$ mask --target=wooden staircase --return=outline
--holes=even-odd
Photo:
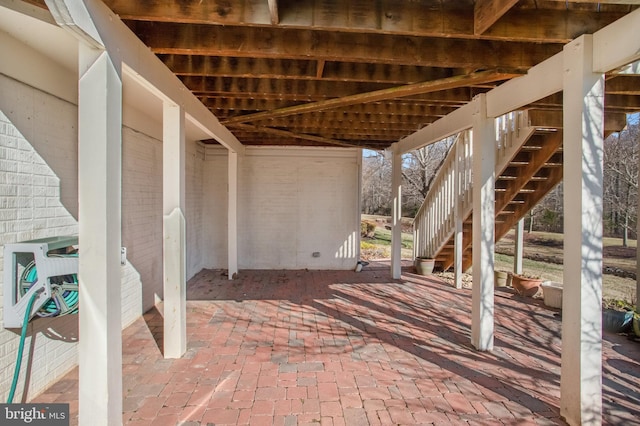
[[[495,210],[496,214],[495,227],[496,242],[500,239],[550,191],[562,180],[562,131],[557,129],[536,129],[496,177],[495,188]],[[468,269],[472,264],[472,212],[465,217],[463,224],[463,270]],[[454,245],[453,234],[435,255],[436,265],[443,270],[449,269],[454,263]]]
[[[500,239],[552,189],[562,180],[562,129],[534,123],[528,111],[518,111],[499,118],[496,123],[499,135],[496,145],[495,219],[495,231],[496,241]],[[414,221],[414,255],[435,258],[437,269],[446,270],[454,264],[454,243],[456,218],[463,217],[462,227],[463,271],[472,265],[472,205],[471,200],[472,186],[471,175],[472,153],[470,135],[468,131],[460,134],[456,143],[447,157]]]

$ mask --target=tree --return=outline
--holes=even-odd
[[[404,164],[402,175],[403,179],[403,209],[411,216],[415,215],[423,202],[429,191],[431,184],[439,171],[442,164],[455,140],[455,137],[450,137],[441,141],[410,152],[405,157],[403,162]]]
[[[605,142],[604,159],[604,208],[606,221],[605,225],[609,230],[610,234],[622,237],[624,247],[628,246],[629,229],[637,217],[638,183],[638,146],[640,130],[638,123],[638,116],[630,116],[627,127],[622,131],[607,138]]]
[[[384,215],[389,215],[391,211],[391,207],[390,198],[391,194],[390,190],[391,176],[391,161],[382,153],[374,151],[367,151],[363,157],[362,176],[362,210],[365,214]]]

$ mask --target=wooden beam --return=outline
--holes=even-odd
[[[553,110],[540,110],[532,109],[527,112],[531,127],[545,127],[563,129],[563,114],[561,109]],[[604,118],[604,128],[606,133],[621,131],[626,126],[627,122],[626,114],[619,112],[606,112]]]
[[[518,0],[476,0],[474,8],[474,34],[478,35],[482,34],[487,30],[518,2]]]
[[[317,60],[347,62],[380,63],[417,66],[457,68],[474,70],[503,67],[525,70],[562,50],[562,43],[536,43],[444,38],[435,38],[394,35],[287,29],[276,27],[262,28],[166,23],[136,21],[129,22],[129,26],[143,42],[157,54],[176,54],[306,60],[311,57]]]
[[[292,132],[284,130],[261,126],[257,126],[241,123],[237,123],[230,126],[231,127],[253,132],[267,133],[273,135],[299,139],[303,139],[319,143],[347,147],[362,147],[367,148],[367,145],[360,145],[323,137],[319,136]]]
[[[438,80],[391,88],[334,99],[296,106],[283,108],[277,110],[241,116],[226,120],[226,124],[237,123],[292,115],[312,112],[370,102],[374,102],[406,96],[454,88],[474,84],[505,80],[513,77],[517,74],[500,70],[490,70],[461,76],[457,76]]]
[[[297,99],[302,100],[335,98],[360,93],[392,88],[398,86],[386,83],[346,82],[330,82],[322,80],[300,80],[280,78],[272,79],[213,77],[199,77],[187,76],[180,79],[190,91],[202,95],[217,95],[256,98],[268,98],[271,94],[276,95],[282,99]]]
[[[323,74],[325,63],[327,61],[320,59],[322,60],[318,60],[317,63],[316,78],[319,79],[323,78]]]
[[[500,40],[565,43],[577,36],[575,23],[580,23],[583,32],[592,33],[622,17],[628,11],[618,12],[603,11],[596,13],[590,10],[549,10],[533,8],[520,8],[509,11],[508,18],[501,20],[500,25],[492,27],[480,34],[474,32],[474,11],[470,8],[457,6],[454,1],[443,5],[433,5],[436,2],[384,0],[372,7],[371,0],[355,0],[340,2],[333,0],[297,0],[294,7],[279,11],[278,26],[288,28],[311,28],[323,31],[361,32],[371,34],[387,34],[432,37],[479,38]],[[147,0],[140,2],[125,0],[105,0],[106,4],[124,20],[132,20],[234,26],[273,27],[272,14],[266,1],[248,0],[225,2],[226,6],[219,6],[224,2],[189,2],[187,6],[182,2],[171,0]]]
[[[606,80],[605,87],[606,93],[613,94],[629,95],[633,95],[637,96],[640,95],[640,76],[630,76],[622,74],[618,74],[618,75]]]
[[[280,23],[279,22],[278,5],[277,0],[268,0],[269,10],[270,14],[271,22],[272,25],[276,25]]]
[[[180,76],[238,77],[249,78],[259,78],[318,79],[319,61],[307,60],[273,59],[247,57],[243,58],[214,56],[161,54],[160,59],[171,71]],[[409,65],[379,64],[372,64],[349,62],[336,62],[324,61],[321,74],[321,79],[330,81],[383,83],[400,84],[412,83],[443,78],[466,73],[463,69],[457,69],[437,67],[425,67]]]
[[[603,4],[626,5],[638,5],[638,0],[547,0],[552,1],[564,3],[568,2],[569,3],[584,3]]]

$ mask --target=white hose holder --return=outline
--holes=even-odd
[[[52,296],[52,289],[51,278],[78,274],[78,257],[62,257],[50,255],[52,251],[58,251],[72,248],[78,244],[78,236],[67,236],[40,239],[4,245],[4,287],[3,291],[4,301],[3,310],[4,314],[3,323],[4,328],[22,328],[25,313],[28,302],[34,293],[40,292],[34,302],[29,318],[33,317]],[[37,270],[37,280],[29,288],[24,295],[20,295],[20,276],[30,262],[34,262]]]

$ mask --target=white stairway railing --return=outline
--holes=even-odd
[[[457,216],[462,220],[468,216],[472,207],[472,130],[465,130],[459,134],[456,140],[434,180],[426,197],[413,222],[414,232],[414,257],[434,257],[452,236],[455,230],[455,220]],[[496,176],[502,172],[521,147],[529,138],[535,129],[530,128],[527,111],[518,111],[507,114],[496,119]]]

